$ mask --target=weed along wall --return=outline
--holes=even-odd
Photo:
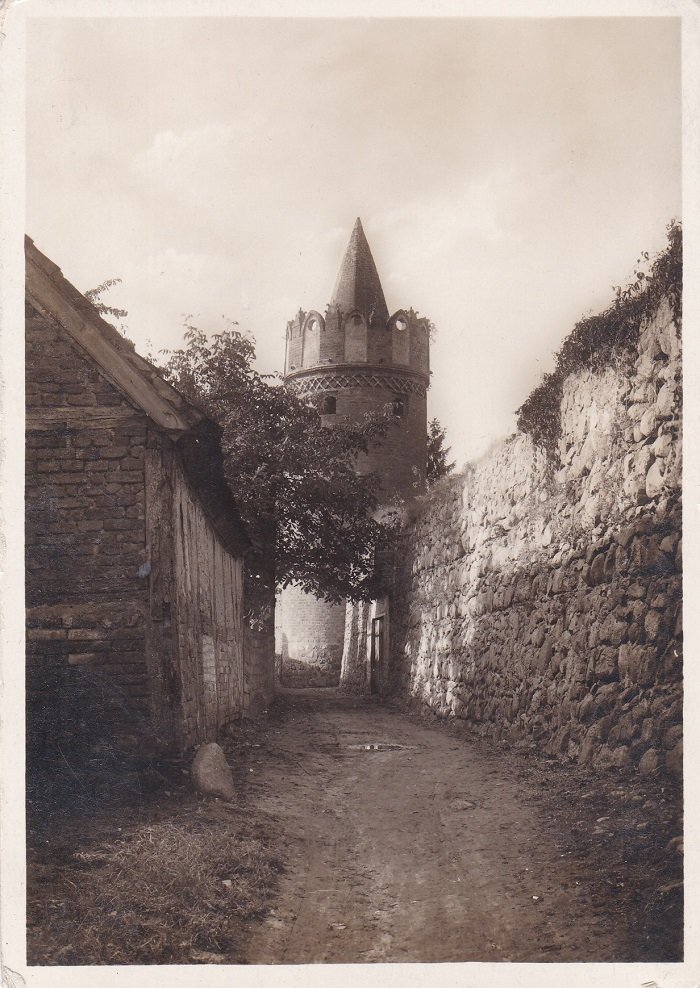
[[[546,442],[521,430],[459,476],[448,478],[424,500],[404,536],[392,604],[391,689],[424,705],[440,716],[463,718],[479,734],[536,744],[546,751],[598,767],[615,766],[679,774],[681,769],[681,405],[680,318],[678,294],[672,291],[647,299],[635,326],[626,324],[624,337],[592,361],[552,380],[540,395]]]

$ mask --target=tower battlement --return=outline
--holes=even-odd
[[[329,366],[366,365],[376,369],[393,369],[422,377],[427,388],[429,380],[429,352],[430,320],[420,316],[411,308],[400,308],[390,316],[375,263],[361,223],[358,217],[345,252],[331,297],[323,313],[319,310],[299,311],[287,325],[284,375],[287,380],[297,379],[310,371],[318,371]]]
[[[411,308],[398,310],[384,321],[355,309],[345,312],[336,304],[329,303],[323,316],[318,310],[300,311],[287,325],[286,344],[285,379],[297,378],[309,371],[336,365],[356,364],[407,371],[424,378],[427,387],[429,378],[429,352],[430,320],[420,316]]]

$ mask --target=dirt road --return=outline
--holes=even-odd
[[[380,704],[350,697],[333,690],[286,691],[284,696],[285,716],[270,730],[249,766],[248,800],[280,821],[285,838],[286,869],[272,913],[253,931],[244,958],[249,964],[397,961],[591,961],[638,960],[639,916],[613,865],[603,869],[605,896],[601,896],[600,862],[586,863],[587,849],[573,841],[566,812],[583,813],[596,822],[579,788],[576,807],[565,807],[561,818],[550,815],[547,772],[523,770],[523,763]],[[636,827],[636,818],[621,808],[619,826]],[[674,825],[668,812],[664,818],[671,834]]]

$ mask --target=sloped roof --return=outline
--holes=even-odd
[[[224,475],[218,426],[161,377],[157,368],[135,351],[134,346],[100,316],[96,309],[63,275],[59,267],[42,254],[29,237],[25,237],[25,287],[27,301],[40,312],[53,318],[110,382],[120,392],[176,442],[187,474],[213,526],[224,543],[231,552],[241,552],[250,542]]]
[[[383,322],[387,320],[389,315],[383,291],[375,263],[359,217],[356,221],[337,277],[330,304],[337,305],[343,313],[357,310],[367,316],[373,315],[377,319]]]
[[[152,364],[136,352],[132,344],[123,338],[117,330],[102,319],[96,309],[63,275],[60,268],[39,251],[30,238],[25,237],[26,291],[28,300],[40,311],[54,318],[68,334],[76,345],[92,358],[106,378],[133,403],[175,438],[179,434],[189,431],[206,417],[186,400],[174,387],[166,382]]]

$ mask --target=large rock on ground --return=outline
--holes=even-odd
[[[196,789],[204,795],[219,796],[231,800],[235,794],[232,774],[224,753],[221,747],[215,743],[207,743],[200,746],[193,761],[191,772],[191,776]]]

